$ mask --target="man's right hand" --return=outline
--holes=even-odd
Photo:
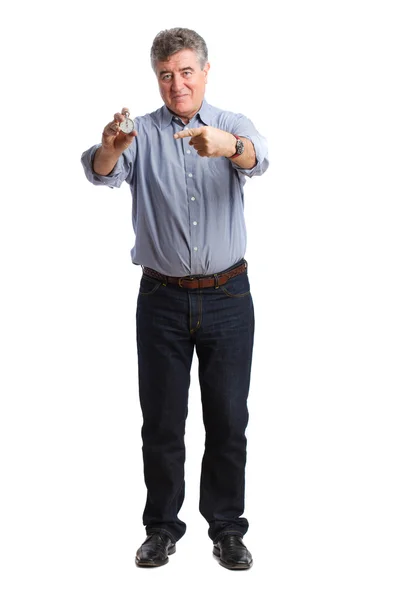
[[[102,146],[104,150],[119,155],[129,147],[133,140],[133,138],[137,136],[137,133],[134,129],[130,134],[126,134],[120,130],[120,123],[125,120],[126,116],[125,115],[130,112],[127,108],[123,108],[121,113],[115,113],[113,121],[107,124],[104,129],[102,135]]]
[[[123,108],[121,113],[115,113],[114,120],[107,124],[104,129],[102,135],[102,145],[96,152],[93,164],[93,168],[94,172],[100,175],[105,176],[109,175],[115,166],[120,156],[131,144],[137,133],[134,129],[129,135],[121,131],[120,127],[120,123],[125,120],[126,115],[130,111],[126,108]]]

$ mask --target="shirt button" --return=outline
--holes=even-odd
[[[191,178],[194,176],[192,175],[194,174],[190,173],[187,175]]]
[[[194,221],[193,224],[194,225],[196,226],[197,225],[197,221]]]
[[[188,154],[192,153],[191,152],[189,149],[185,152]]]
[[[196,247],[193,248],[195,252],[196,251],[199,249]]]
[[[193,197],[195,196],[191,197],[191,201],[195,201],[195,197]]]

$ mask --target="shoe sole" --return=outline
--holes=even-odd
[[[218,561],[221,566],[230,570],[247,570],[251,568],[253,564],[253,560],[249,565],[242,564],[236,565],[228,563],[227,563],[220,558],[220,550],[215,548],[213,550],[213,554],[214,558],[218,560]]]
[[[160,561],[152,562],[154,561],[139,561],[137,557],[136,556],[135,561],[135,562],[138,567],[148,567],[146,568],[153,567],[157,567],[162,566],[168,563],[169,561],[168,556],[167,558]],[[176,551],[176,546],[174,545],[168,549],[168,555],[173,555]]]

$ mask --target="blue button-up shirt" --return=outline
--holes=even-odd
[[[92,167],[97,144],[82,154],[82,161],[88,180],[94,184],[118,187],[125,181],[129,184],[132,195],[132,221],[135,234],[135,244],[131,251],[133,264],[143,265],[170,276],[206,275],[223,271],[243,258],[246,250],[246,233],[243,188],[247,177],[263,174],[269,165],[266,140],[256,129],[251,121],[243,115],[221,110],[210,105],[204,100],[200,109],[187,126],[165,106],[152,113],[135,119],[135,129],[139,134],[119,159],[112,172],[106,177],[95,173]],[[189,145],[190,138],[174,139],[174,134],[185,128],[194,128],[209,125],[249,139],[254,145],[257,161],[253,169],[243,169],[224,157],[214,158],[200,157],[193,147]]]

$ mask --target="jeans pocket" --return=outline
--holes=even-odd
[[[161,281],[151,278],[146,275],[142,275],[140,283],[139,294],[143,296],[148,295],[153,295],[159,288],[162,284]]]
[[[220,291],[229,297],[238,298],[244,297],[250,295],[250,289],[249,278],[246,272],[231,278],[223,285],[219,287]]]

